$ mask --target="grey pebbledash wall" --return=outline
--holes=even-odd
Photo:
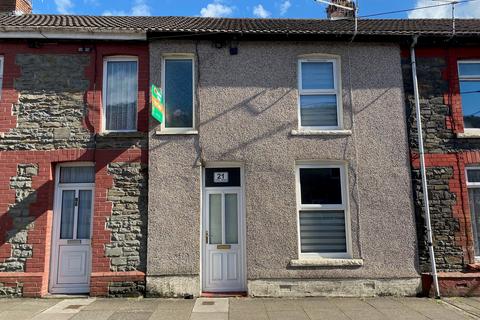
[[[19,164],[17,168],[17,175],[10,179],[10,188],[15,190],[15,203],[10,205],[7,213],[12,220],[13,224],[12,229],[8,230],[6,237],[6,241],[12,245],[11,257],[6,259],[3,263],[0,263],[0,272],[25,272],[25,264],[28,258],[32,257],[33,246],[28,243],[28,230],[33,228],[33,219],[30,215],[30,205],[36,201],[36,193],[32,186],[32,177],[38,175],[38,166],[34,164]]]
[[[448,65],[443,57],[417,57],[417,69],[420,93],[420,102],[424,139],[425,152],[433,154],[443,154],[474,150],[480,150],[480,142],[476,139],[457,139],[453,131],[447,127],[446,117],[451,116],[451,110],[444,100],[444,94],[449,92],[449,82],[443,75]],[[456,164],[452,162],[452,166],[431,168],[427,170],[427,177],[429,185],[430,207],[437,266],[440,271],[456,271],[464,269],[468,262],[464,255],[463,248],[455,243],[455,235],[460,229],[460,222],[453,215],[453,207],[457,202],[455,194],[450,191],[449,181],[453,174],[453,168]],[[419,248],[420,266],[422,271],[426,272],[430,270],[430,261],[428,252],[425,227],[423,195],[420,176],[418,170],[413,170],[412,173]],[[404,57],[402,64],[408,120],[409,141],[412,152],[418,153],[418,146],[415,107],[412,82],[410,59]]]
[[[200,293],[200,260],[201,169],[205,163],[224,161],[242,163],[245,169],[246,249],[246,273],[249,293],[253,295],[323,295],[342,294],[343,287],[351,294],[415,294],[420,283],[417,265],[415,228],[399,47],[391,44],[346,44],[338,42],[240,41],[237,55],[230,55],[228,48],[215,49],[209,41],[184,41],[165,40],[150,42],[150,73],[154,84],[161,85],[161,56],[171,54],[191,54],[196,60],[198,90],[197,111],[198,135],[157,135],[158,126],[152,126],[149,141],[149,226],[147,288],[151,293],[169,296]],[[363,267],[291,267],[291,261],[299,258],[298,246],[295,172],[295,163],[300,160],[339,161],[348,165],[349,220],[351,228],[352,258],[363,259]],[[298,58],[323,54],[337,55],[341,62],[341,71],[344,127],[353,133],[338,136],[316,135],[295,135],[292,130],[298,129],[298,104],[297,75]]]
[[[146,258],[147,224],[147,203],[148,199],[147,184],[147,170],[146,166],[139,163],[110,163],[108,166],[108,171],[113,177],[114,183],[113,187],[108,192],[107,199],[113,203],[112,215],[108,218],[106,228],[112,231],[111,244],[107,244],[105,252],[106,256],[111,258],[111,271],[133,271],[138,270],[145,271]],[[113,285],[117,291],[126,286],[119,284]]]

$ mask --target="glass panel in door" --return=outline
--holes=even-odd
[[[225,238],[226,244],[238,244],[238,195],[235,193],[226,193],[225,196]]]
[[[222,194],[218,193],[216,194],[210,194],[209,197],[209,244],[222,244]]]
[[[74,234],[73,233],[74,229],[75,207],[75,190],[64,190],[62,193],[61,221],[60,235],[60,239],[73,239]]]
[[[92,190],[80,190],[79,193],[78,209],[77,232],[77,239],[90,239],[91,220],[92,206]]]

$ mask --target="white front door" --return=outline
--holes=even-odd
[[[243,222],[243,197],[241,187],[205,187],[204,192],[204,200],[205,202],[203,218],[204,241],[203,261],[203,292],[245,292],[244,259]]]
[[[59,177],[56,189],[54,215],[54,227],[52,243],[52,269],[50,283],[50,293],[89,293],[91,262],[91,240],[94,191],[93,181],[94,177],[93,166],[62,166],[58,172]]]

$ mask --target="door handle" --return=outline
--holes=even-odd
[[[208,229],[205,234],[205,239],[207,245],[209,242],[209,234]]]

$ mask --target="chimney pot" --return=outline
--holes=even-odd
[[[354,9],[354,10],[349,10],[332,5],[329,5],[326,10],[327,12],[327,17],[332,20],[344,18],[352,18],[355,16],[355,4],[353,1],[349,0],[331,0],[331,4],[336,4]]]

